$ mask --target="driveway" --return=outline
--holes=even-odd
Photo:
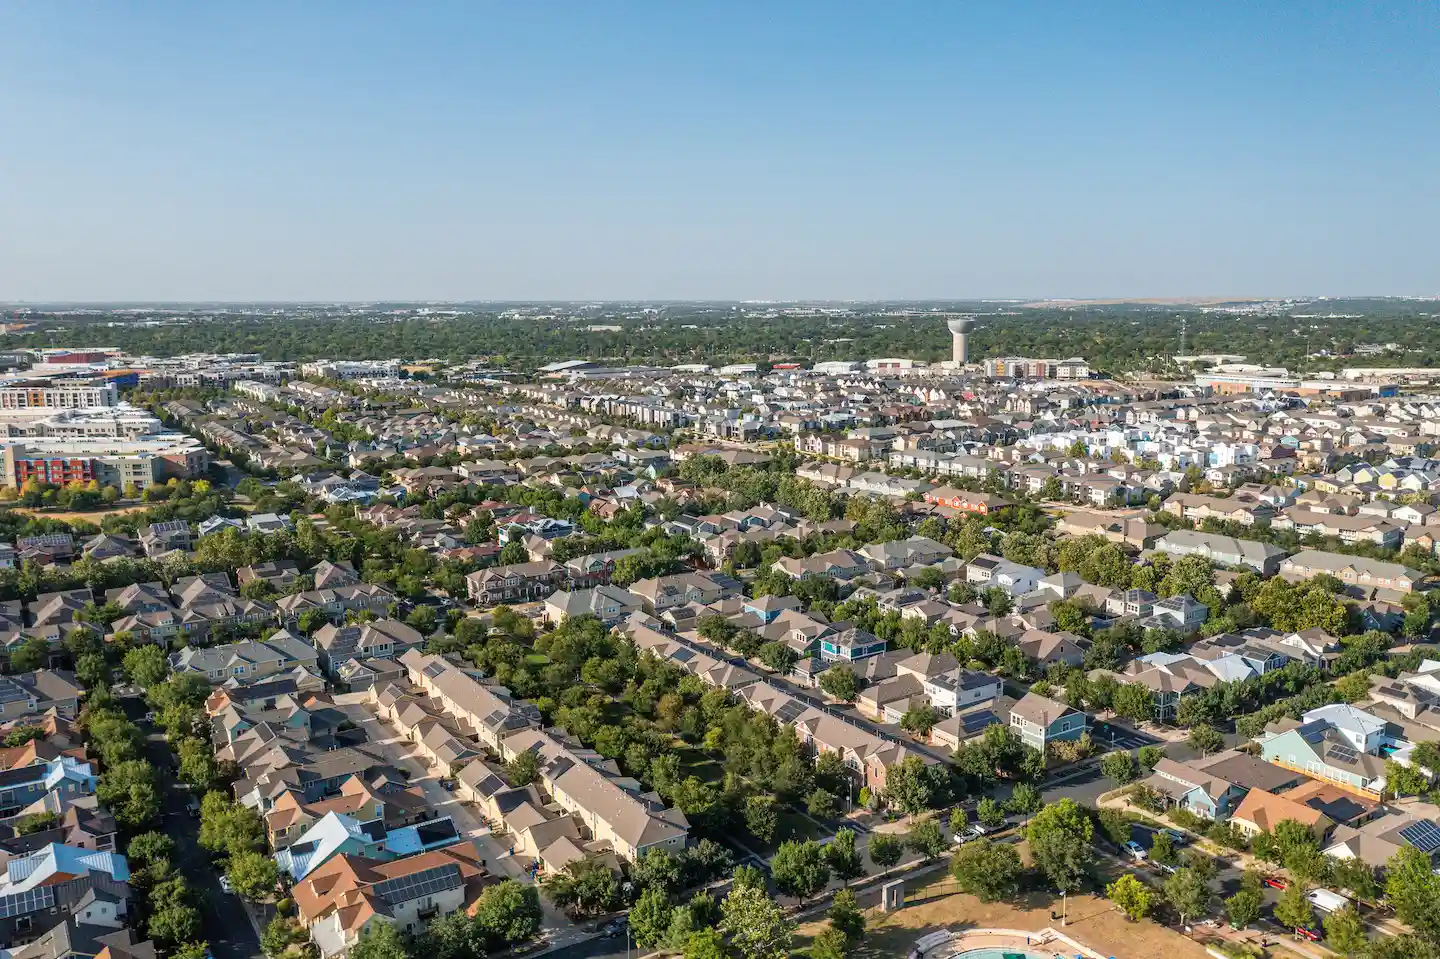
[[[535,881],[526,872],[526,861],[509,854],[509,842],[495,838],[474,809],[440,785],[439,777],[429,768],[413,742],[399,735],[396,728],[372,713],[362,724],[372,742],[378,744],[391,763],[410,773],[409,784],[421,790],[429,806],[436,814],[450,817],[463,838],[471,842],[492,874],[531,884]],[[542,892],[540,899],[543,913],[542,936],[553,947],[572,945],[591,938],[591,934],[578,927],[560,910],[556,908]]]

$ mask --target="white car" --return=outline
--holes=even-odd
[[[1132,840],[1125,844],[1124,850],[1136,861],[1144,861],[1148,859],[1148,852],[1138,843]]]
[[[233,888],[227,876],[221,875],[219,878],[219,884],[223,892],[228,895],[233,893]]]

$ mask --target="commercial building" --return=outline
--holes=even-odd
[[[109,438],[37,437],[4,444],[2,484],[9,486],[22,486],[31,479],[55,485],[77,482],[124,487],[127,483],[140,487],[163,483],[172,478],[188,478],[202,475],[209,466],[209,454],[198,440],[179,434],[160,434],[130,439]]]

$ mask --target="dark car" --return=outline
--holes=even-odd
[[[617,938],[625,933],[628,923],[626,917],[620,917],[611,920],[602,925],[598,931],[601,936],[605,938]]]

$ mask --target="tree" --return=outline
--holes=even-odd
[[[1276,921],[1286,928],[1311,927],[1314,922],[1314,913],[1311,905],[1305,897],[1306,891],[1302,884],[1294,882],[1282,893],[1273,910]]]
[[[839,813],[838,801],[834,794],[822,788],[816,788],[806,797],[806,809],[809,815],[817,819],[825,820],[832,819]]]
[[[786,643],[776,642],[769,642],[761,646],[758,655],[762,663],[772,670],[781,675],[787,675],[799,660],[799,654]]]
[[[151,916],[146,926],[148,935],[162,945],[173,948],[183,943],[196,940],[201,933],[201,915],[192,905],[177,903],[156,910]],[[362,957],[360,959],[383,959],[376,956]],[[398,956],[393,959],[407,959],[402,956]]]
[[[1126,873],[1106,887],[1106,896],[1118,906],[1131,922],[1138,921],[1148,914],[1153,904],[1153,895],[1149,889],[1133,875]]]
[[[170,670],[163,651],[158,645],[145,645],[130,649],[123,657],[122,667],[130,682],[142,688],[147,689],[163,681]]]
[[[640,855],[631,866],[630,879],[637,888],[643,890],[658,887],[668,898],[679,891],[682,883],[682,867],[680,861],[666,849],[653,848]]]
[[[1100,767],[1101,773],[1119,785],[1124,785],[1134,780],[1137,774],[1136,763],[1134,757],[1126,751],[1117,750],[1109,753],[1101,759]]]
[[[1180,916],[1182,926],[1187,925],[1190,919],[1204,914],[1209,908],[1212,896],[1209,884],[1193,870],[1186,868],[1178,870],[1165,881],[1163,891],[1166,899]]]
[[[10,655],[10,665],[13,672],[20,673],[34,671],[46,665],[49,655],[49,643],[41,636],[31,636],[17,649]]]
[[[890,767],[887,773],[884,794],[885,800],[910,816],[930,808],[933,798],[932,781],[924,763],[919,756],[908,756],[899,763]]]
[[[1230,924],[1237,929],[1243,929],[1256,921],[1260,916],[1263,904],[1262,895],[1257,891],[1243,888],[1224,901],[1225,914]]]
[[[797,842],[788,840],[780,845],[771,862],[771,873],[777,888],[782,892],[800,900],[808,899],[823,889],[830,879],[830,870],[821,847],[814,841]]]
[[[810,959],[847,959],[850,952],[850,947],[843,932],[833,926],[829,926],[820,930],[813,939],[809,951]]]
[[[528,560],[528,554],[523,544],[517,539],[509,542],[501,549],[498,559],[499,565],[513,565],[523,563]],[[617,561],[615,573],[621,574],[620,565]]]
[[[1374,868],[1358,857],[1343,859],[1335,859],[1331,865],[1331,877],[1335,887],[1349,892],[1354,899],[1373,903],[1379,893],[1379,885]]]
[[[125,853],[132,869],[147,869],[158,861],[173,859],[175,844],[171,837],[163,833],[151,831],[134,836],[126,846]]]
[[[199,840],[202,847],[214,853],[234,856],[249,850],[258,849],[263,846],[264,832],[263,824],[254,810],[241,804],[228,801],[223,793],[212,791],[204,796],[201,803],[201,820]]]
[[[835,699],[844,702],[853,702],[858,696],[860,684],[852,668],[847,664],[842,663],[831,667],[823,672],[820,679],[820,686],[822,690]]]
[[[684,943],[683,955],[684,959],[727,959],[728,954],[726,950],[723,935],[717,928],[702,928],[690,935]]]
[[[111,767],[101,776],[96,794],[100,801],[109,808],[118,823],[131,829],[138,828],[154,820],[160,813],[160,794],[155,782],[153,767],[141,760],[133,759],[121,762]]]
[[[1192,727],[1187,738],[1188,744],[1203,753],[1211,753],[1224,748],[1224,736],[1208,724],[1201,723]]]
[[[1147,770],[1153,770],[1160,760],[1166,757],[1164,747],[1157,745],[1141,746],[1138,752],[1138,762]]]
[[[907,709],[900,720],[900,727],[914,736],[918,739],[924,739],[928,737],[930,732],[942,717],[940,713],[927,703]]]
[[[1045,807],[1032,819],[1027,830],[1027,836],[1033,861],[1055,887],[1065,891],[1077,890],[1088,875],[1093,859],[1091,844],[1093,837],[1093,824],[1087,813],[1072,800],[1063,799]]]
[[[1151,860],[1160,864],[1173,866],[1177,860],[1177,853],[1169,833],[1162,830],[1155,833],[1152,841],[1152,845],[1149,854]]]
[[[1006,808],[1009,812],[1020,815],[1031,815],[1043,808],[1043,799],[1038,788],[1028,782],[1019,782],[1013,787],[1011,797],[1006,803]]]
[[[227,867],[226,874],[234,889],[241,897],[254,902],[265,901],[274,893],[278,882],[278,868],[274,859],[259,852],[249,851],[232,856]]]
[[[673,909],[666,894],[659,887],[650,887],[643,892],[629,913],[629,924],[637,946],[643,949],[648,949],[660,943],[668,931],[672,920]]]
[[[863,876],[865,872],[861,856],[856,848],[854,831],[848,828],[842,828],[837,830],[832,840],[824,849],[826,862],[836,878],[847,883],[852,880]]]
[[[952,858],[951,872],[961,889],[985,902],[992,902],[1008,898],[1017,892],[1023,867],[1018,853],[1012,845],[995,843],[984,838],[967,843]]]
[[[415,953],[438,959],[477,959],[486,953],[486,937],[478,922],[474,917],[463,910],[457,910],[429,921],[415,948]],[[266,939],[262,936],[262,944],[267,956],[277,959],[279,954],[287,951],[290,938],[287,929],[282,929],[283,938],[281,947],[278,951],[266,946]],[[273,921],[267,929],[266,937],[275,926]],[[277,916],[277,922],[286,923],[285,917]]]
[[[779,813],[775,797],[762,794],[748,797],[745,804],[745,819],[746,827],[752,835],[763,843],[769,843],[773,838],[779,822]]]
[[[877,832],[871,834],[867,849],[871,862],[882,871],[886,871],[899,863],[904,851],[904,844],[902,840],[892,835]]]
[[[835,894],[829,913],[830,926],[840,932],[844,938],[847,948],[852,949],[862,941],[865,931],[865,918],[860,909],[854,892],[848,889],[842,889]]]
[[[506,776],[512,786],[521,787],[534,783],[538,779],[540,767],[540,760],[538,754],[532,750],[524,750],[517,753],[506,765]]]
[[[350,959],[410,959],[410,954],[403,935],[396,925],[390,922],[381,921],[368,924],[356,943],[350,950],[349,955]]]
[[[1005,811],[999,802],[987,796],[981,798],[977,804],[976,809],[977,818],[981,824],[991,828],[999,828],[1005,824]]]
[[[948,845],[938,820],[932,818],[916,823],[905,838],[905,843],[908,848],[926,860],[934,859],[943,853]]]
[[[1146,687],[1137,683],[1122,683],[1116,688],[1112,705],[1115,713],[1138,724],[1152,719],[1154,706],[1153,693]]]
[[[1325,916],[1323,922],[1327,943],[1331,949],[1347,957],[1352,957],[1363,953],[1369,945],[1369,941],[1365,926],[1354,906],[1347,906]]]
[[[778,904],[753,887],[736,888],[724,899],[720,928],[729,938],[744,959],[786,959],[790,950],[793,928]]]
[[[1419,935],[1431,941],[1440,941],[1440,878],[1433,874],[1429,856],[1412,846],[1406,845],[1387,862],[1385,889],[1387,897],[1399,920],[1408,925]]]

